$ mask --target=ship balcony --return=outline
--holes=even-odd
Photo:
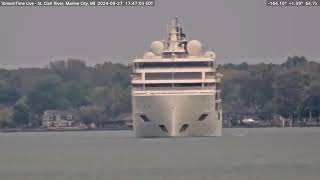
[[[209,90],[210,92],[214,91],[214,88],[212,87],[202,87],[197,86],[193,87],[143,87],[145,88],[141,87],[133,87],[132,90],[135,91],[160,91],[169,90],[167,91],[174,90],[192,90],[190,91],[197,90]]]
[[[212,96],[213,95],[213,91],[211,90],[203,90],[205,89],[197,90],[189,90],[191,89],[185,90],[174,89],[166,90],[162,90],[156,89],[158,90],[148,90],[132,91],[132,95],[135,96],[148,96],[153,95],[157,96],[162,95],[208,95]]]
[[[133,73],[168,73],[185,72],[216,72],[216,69],[209,67],[197,68],[199,67],[189,68],[180,68],[173,67],[169,68],[146,68],[140,69],[142,68],[134,69]]]
[[[209,68],[216,69],[217,67],[217,65],[213,62],[215,61],[207,61],[201,60],[193,61],[189,60],[185,61],[178,60],[170,61],[162,60],[160,61],[154,61],[138,62],[134,62],[132,67],[133,67],[134,70],[139,69],[148,69],[157,68],[161,69],[176,68]]]
[[[137,80],[133,79],[132,82],[132,84],[160,84],[177,83],[220,83],[221,80],[219,79],[182,79],[174,79],[158,80]]]
[[[204,92],[208,93],[209,91],[212,95],[216,94],[216,96],[219,96],[219,90],[216,90],[216,88],[217,84],[213,83],[168,83],[164,84],[133,84],[132,87],[132,92],[134,93],[153,92],[157,92],[161,93],[168,92],[180,92],[178,93],[185,92]]]
[[[158,57],[160,58],[154,58],[150,59],[144,58],[138,58],[133,61],[133,63],[154,63],[173,62],[204,62],[213,62],[216,60],[209,58],[189,58],[164,58]]]
[[[212,71],[204,72],[194,72],[192,71],[186,72],[180,71],[182,72],[141,72],[143,73],[134,72],[132,75],[132,83],[138,83],[136,84],[147,83],[191,83],[196,82],[194,83],[201,82],[205,82],[203,83],[210,82],[215,82],[219,83],[221,79],[221,78],[218,73]]]

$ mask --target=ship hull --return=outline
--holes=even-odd
[[[222,132],[222,118],[217,116],[221,116],[221,109],[216,110],[215,107],[214,95],[153,95],[151,96],[133,96],[133,120],[135,133],[137,137],[173,137],[196,136],[221,136]]]

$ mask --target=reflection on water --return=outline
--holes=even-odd
[[[247,180],[251,179],[282,180],[319,179],[320,175],[320,128],[289,128],[285,129],[276,128],[272,129],[224,129],[224,137],[182,138],[142,139],[134,138],[132,131],[86,132],[10,133],[0,133],[0,180],[41,180],[45,179],[64,180],[87,180],[91,179],[112,180],[169,180],[173,179],[190,180],[221,180],[228,179]]]

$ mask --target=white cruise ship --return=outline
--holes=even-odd
[[[176,16],[170,25],[167,26],[167,39],[163,41],[155,41],[151,43],[150,52],[146,52],[142,58],[135,59],[133,63],[132,88],[133,126],[137,137],[168,137],[191,136],[221,136],[222,132],[222,113],[220,93],[220,84],[222,75],[216,72],[215,57],[215,53],[211,51],[203,52],[201,43],[196,40],[188,41]]]

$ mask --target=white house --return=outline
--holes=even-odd
[[[70,111],[52,110],[45,110],[42,116],[42,126],[45,127],[49,128],[50,127],[77,127],[79,124],[79,120],[78,116],[74,113]]]

